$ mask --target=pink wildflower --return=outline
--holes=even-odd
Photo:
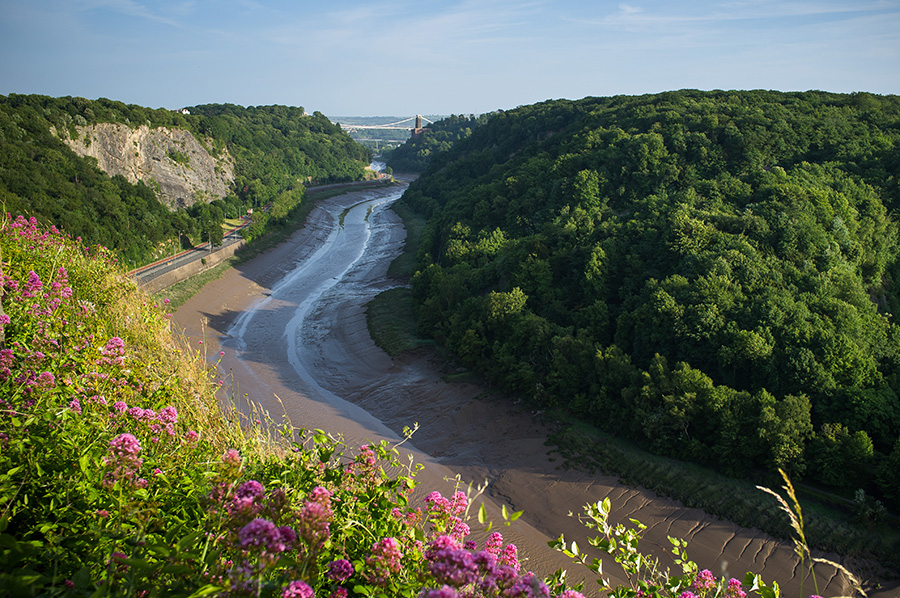
[[[429,571],[436,582],[456,587],[460,587],[475,582],[477,573],[477,568],[472,554],[468,551],[461,548],[454,538],[442,534],[434,540],[424,555],[429,562]]]
[[[173,424],[177,422],[178,414],[176,408],[173,406],[168,406],[163,408],[157,416],[158,420],[164,423],[173,423]]]
[[[698,573],[692,585],[692,589],[698,591],[703,591],[708,590],[714,587],[716,582],[715,578],[710,570],[704,569]]]
[[[457,598],[459,595],[455,589],[449,586],[445,585],[440,588],[428,590],[428,591],[424,593],[424,598]]]
[[[461,542],[465,537],[469,535],[470,531],[470,527],[465,523],[459,520],[452,529],[451,534],[456,540]]]
[[[746,593],[743,591],[741,582],[735,578],[731,578],[728,583],[726,590],[726,595],[730,598],[746,598]]]
[[[108,456],[103,459],[105,465],[112,470],[106,474],[103,485],[111,486],[120,480],[125,481],[132,480],[143,461],[137,456],[141,449],[139,441],[131,434],[123,433],[110,441]]]
[[[35,386],[46,388],[54,386],[56,381],[54,374],[48,371],[45,371],[39,375],[35,381]]]
[[[125,350],[124,341],[119,337],[111,337],[101,351],[102,357],[98,360],[98,364],[119,365],[123,365]]]
[[[284,588],[281,594],[282,598],[314,598],[314,592],[309,585],[302,581],[292,581],[289,585]]]
[[[337,582],[341,582],[345,581],[351,577],[354,571],[352,564],[345,559],[339,559],[329,563],[328,568],[328,578],[333,581]]]
[[[452,515],[461,515],[466,509],[468,505],[468,498],[462,491],[456,491],[453,496],[450,507]]]
[[[381,586],[385,586],[391,574],[399,572],[401,568],[401,564],[402,554],[399,543],[394,537],[387,537],[373,544],[371,549],[371,553],[365,560],[367,568],[367,579],[370,584]]]
[[[529,572],[517,579],[513,585],[506,591],[506,595],[520,597],[539,597],[550,598],[549,589],[544,582],[533,574]]]
[[[312,548],[318,549],[321,545],[330,535],[330,521],[333,515],[330,504],[331,492],[321,487],[315,487],[309,496],[310,500],[306,501],[298,517],[298,524],[300,535]]]
[[[32,298],[36,296],[38,292],[43,286],[39,276],[33,271],[29,271],[29,278],[25,285],[22,295],[23,298]]]
[[[484,550],[499,557],[503,546],[503,540],[502,535],[498,532],[493,532],[485,542],[484,546]]]
[[[266,552],[273,553],[278,553],[283,552],[287,548],[281,532],[272,522],[262,518],[257,518],[246,525],[239,531],[238,538],[240,546],[245,549],[259,548]]]
[[[435,514],[449,514],[451,509],[450,501],[441,495],[439,491],[434,491],[425,497],[425,501],[429,506],[430,511]]]
[[[239,452],[234,449],[229,449],[223,454],[222,461],[221,472],[224,477],[234,480],[239,476],[242,464],[241,458]]]
[[[503,550],[499,557],[500,563],[511,567],[516,572],[520,570],[520,565],[517,554],[517,547],[513,544],[508,544]]]

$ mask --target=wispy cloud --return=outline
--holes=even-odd
[[[856,3],[840,2],[804,2],[760,0],[743,2],[722,2],[670,4],[648,7],[644,5],[619,4],[617,11],[603,15],[585,18],[585,15],[563,17],[573,22],[579,22],[597,26],[620,27],[631,27],[666,26],[695,23],[699,24],[804,18],[820,18],[825,17],[848,20],[874,14],[900,14],[900,3],[892,1]]]
[[[162,24],[181,29],[188,29],[186,25],[175,19],[155,12],[146,6],[133,0],[81,0],[75,4],[76,10],[83,12],[102,10],[107,10],[124,15]]]

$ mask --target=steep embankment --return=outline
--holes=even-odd
[[[100,168],[111,176],[122,175],[131,183],[141,182],[157,191],[157,197],[171,209],[188,207],[200,201],[207,202],[225,197],[229,192],[234,179],[234,162],[226,148],[215,158],[188,130],[163,127],[154,128],[144,125],[134,128],[124,124],[98,123],[92,125],[75,127],[77,134],[73,137],[62,135],[63,142],[79,155],[95,158]]]

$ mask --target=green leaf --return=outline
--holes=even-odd
[[[169,564],[171,565],[166,565],[161,568],[160,573],[166,574],[177,575],[185,575],[189,574],[193,572],[193,568],[187,565],[183,564]]]
[[[163,558],[170,557],[171,551],[168,546],[156,544],[158,545],[148,545],[147,550],[152,554],[157,555]]]
[[[198,540],[202,538],[204,534],[201,532],[195,532],[187,535],[177,542],[177,548],[179,552],[183,551],[192,546],[195,545]]]
[[[151,570],[155,568],[155,565],[150,563],[145,559],[141,558],[128,558],[118,561],[124,564],[128,565],[135,569],[140,570]]]
[[[211,584],[207,584],[197,590],[188,597],[191,598],[199,598],[207,596],[221,592],[225,590],[225,588]]]
[[[16,538],[8,534],[0,534],[0,547],[18,551],[20,550],[18,540],[17,542]]]

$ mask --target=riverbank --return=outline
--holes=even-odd
[[[805,573],[789,545],[753,530],[741,528],[641,489],[622,486],[617,478],[557,468],[561,463],[548,456],[545,444],[549,431],[539,418],[504,399],[482,400],[483,390],[477,383],[447,382],[456,372],[432,350],[418,349],[392,359],[375,346],[366,330],[365,306],[372,295],[392,285],[386,278],[387,265],[398,253],[403,238],[398,237],[396,216],[385,210],[370,214],[386,227],[369,246],[373,251],[344,272],[335,272],[335,282],[308,307],[304,322],[291,324],[306,298],[299,292],[306,286],[300,278],[285,283],[326,244],[341,214],[363,203],[363,191],[325,200],[311,212],[307,225],[277,247],[229,271],[184,303],[174,317],[196,343],[202,340],[211,356],[224,349],[223,378],[237,396],[259,402],[277,421],[285,413],[297,427],[319,428],[343,435],[349,444],[385,437],[397,439],[404,426],[421,425],[411,444],[414,457],[426,466],[421,485],[425,492],[446,487],[443,477],[458,476],[476,484],[486,479],[492,519],[500,521],[499,506],[526,513],[509,531],[510,536],[531,559],[528,566],[545,575],[561,566],[577,573],[577,566],[546,548],[546,542],[564,532],[567,539],[583,539],[586,531],[568,512],[580,512],[583,505],[610,496],[616,522],[636,518],[648,525],[645,548],[662,557],[669,553],[668,535],[688,539],[688,556],[715,573],[742,576],[748,569],[778,582],[796,596]],[[819,569],[821,593],[831,596],[849,591],[834,570]],[[255,334],[236,342],[234,326],[248,310],[255,310],[259,317],[244,323]],[[314,371],[311,382],[298,375],[292,355],[301,355],[303,366]],[[285,351],[289,342],[300,343],[300,353]],[[808,590],[813,586],[807,578],[803,586]]]

